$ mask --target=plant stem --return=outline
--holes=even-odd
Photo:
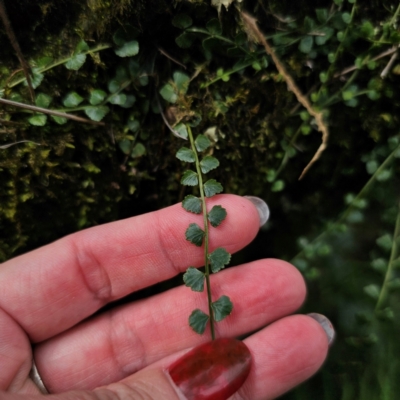
[[[213,316],[212,301],[210,281],[210,267],[208,257],[208,250],[209,234],[206,203],[204,194],[202,174],[199,160],[193,137],[192,132],[190,126],[186,125],[192,150],[195,156],[196,171],[198,175],[199,186],[201,201],[202,203],[203,219],[205,235],[204,240],[204,256],[205,274],[207,295],[209,312],[211,334],[212,340],[215,340],[214,315]]]
[[[382,287],[379,296],[376,306],[375,310],[379,310],[386,302],[388,295],[388,288],[389,290],[388,284],[393,276],[394,262],[398,254],[398,248],[397,243],[399,239],[400,235],[400,203],[399,201],[397,218],[394,232],[393,241],[390,258]]]

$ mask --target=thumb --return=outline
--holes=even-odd
[[[191,350],[175,361],[166,368],[151,366],[117,383],[96,390],[95,392],[112,391],[118,399],[123,398],[132,398],[178,400],[211,400],[215,399],[222,400],[227,399],[241,387],[250,372],[251,362],[251,355],[249,350],[243,342],[229,338],[222,338],[201,345]]]

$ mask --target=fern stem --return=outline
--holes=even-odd
[[[192,150],[194,152],[195,158],[196,171],[198,176],[199,187],[202,206],[204,229],[205,234],[204,241],[204,261],[205,271],[206,287],[208,303],[210,323],[211,335],[212,340],[215,340],[215,335],[214,318],[212,306],[212,299],[210,281],[210,268],[208,256],[209,228],[208,224],[206,203],[205,198],[203,184],[203,179],[200,164],[196,147],[194,141],[192,132],[190,126],[187,125],[188,134]]]

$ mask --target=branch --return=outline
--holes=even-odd
[[[84,118],[58,111],[54,110],[51,110],[39,107],[26,104],[0,98],[0,103],[33,111],[65,118],[76,121],[90,124],[103,126],[107,125],[103,122],[94,121]]]
[[[0,0],[0,17],[4,25],[6,32],[11,44],[15,51],[24,72],[31,97],[32,102],[34,102],[35,96],[34,90],[32,84],[30,74],[30,68],[22,53],[22,52],[16,37],[10,21],[7,14],[4,2]]]
[[[242,12],[241,14],[246,28],[255,39],[263,45],[266,51],[272,58],[279,72],[283,77],[287,84],[289,90],[291,90],[295,95],[299,103],[303,105],[310,115],[314,117],[319,130],[322,134],[322,142],[313,157],[301,173],[299,179],[302,179],[311,167],[320,157],[323,151],[326,149],[329,135],[328,127],[323,120],[323,114],[314,110],[306,96],[304,96],[289,73],[287,71],[283,64],[277,56],[272,48],[268,43],[256,24],[256,20],[247,14]]]

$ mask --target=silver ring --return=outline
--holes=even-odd
[[[42,394],[49,394],[49,393],[45,386],[41,377],[37,369],[34,359],[32,359],[32,367],[30,373],[30,377],[39,390]]]

